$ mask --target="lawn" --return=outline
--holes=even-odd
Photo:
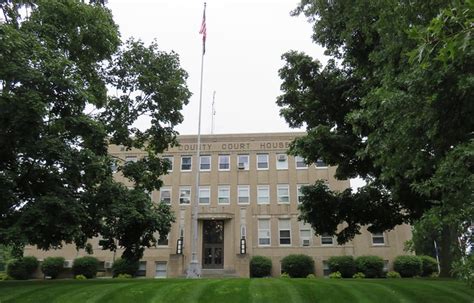
[[[184,302],[221,302],[225,303],[238,302],[285,302],[381,302],[385,303],[396,302],[470,302],[474,302],[474,291],[461,282],[450,280],[400,279],[333,280],[325,279],[209,279],[193,280],[173,279],[159,280],[137,279],[124,280],[110,279],[83,281],[66,280],[58,281],[8,281],[0,282],[0,303],[15,302],[69,302],[132,302],[136,303],[149,302],[171,302],[175,303]]]

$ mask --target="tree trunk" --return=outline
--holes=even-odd
[[[441,237],[441,242],[439,246],[440,267],[441,271],[440,273],[440,277],[451,277],[452,264],[455,259],[458,249],[457,237],[456,233],[456,229],[449,225],[445,225],[442,230]]]

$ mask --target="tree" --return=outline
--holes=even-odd
[[[87,4],[83,1],[65,0],[41,1],[4,1],[0,5],[5,20],[0,27],[0,138],[0,244],[21,247],[27,244],[36,245],[41,249],[59,248],[65,243],[75,243],[79,249],[86,247],[88,238],[103,235],[110,250],[121,244],[125,249],[124,258],[140,259],[144,247],[152,245],[156,240],[152,233],[167,234],[174,217],[168,206],[154,206],[147,193],[161,186],[160,175],[166,173],[168,164],[156,155],[171,145],[176,144],[176,131],[172,128],[183,120],[180,111],[191,95],[186,85],[187,73],[180,67],[178,54],[159,51],[156,41],[149,46],[132,39],[122,45],[117,27],[109,10],[101,5]],[[149,156],[134,163],[112,158],[107,151],[109,143],[145,150]],[[135,185],[130,189],[113,180],[112,164],[118,165],[119,172]],[[151,126],[145,130],[136,128],[136,121],[144,116],[150,117]],[[28,4],[28,15],[22,16],[18,11]]]
[[[307,135],[294,141],[289,152],[305,157],[310,164],[321,158],[330,165],[337,165],[336,177],[342,180],[360,175],[368,184],[355,193],[349,189],[340,193],[330,191],[322,182],[305,188],[300,218],[311,223],[316,233],[336,234],[339,243],[344,243],[359,233],[362,225],[368,225],[371,232],[389,230],[401,223],[411,223],[430,217],[437,218],[442,237],[440,245],[442,275],[448,276],[453,256],[461,254],[456,238],[464,232],[466,224],[474,215],[472,199],[473,185],[473,128],[473,49],[472,37],[473,1],[364,1],[337,1],[303,0],[292,14],[305,14],[314,24],[313,40],[326,48],[326,54],[332,57],[324,68],[318,61],[303,53],[291,51],[282,56],[286,63],[279,73],[283,81],[281,86],[283,94],[278,97],[277,104],[282,107],[281,114],[292,127],[307,126]]]

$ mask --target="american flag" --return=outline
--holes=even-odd
[[[202,22],[201,27],[199,33],[203,35],[202,39],[203,43],[203,56],[205,53],[205,45],[207,33],[206,28],[206,15],[205,17],[206,2],[204,5],[204,9]]]

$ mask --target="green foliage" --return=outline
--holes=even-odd
[[[308,279],[314,279],[317,277],[313,274],[310,274],[305,277]]]
[[[75,275],[75,280],[87,280],[88,278],[84,275]]]
[[[264,277],[271,276],[272,264],[272,262],[270,258],[263,256],[253,256],[251,260],[250,261],[250,276],[253,277]]]
[[[139,268],[139,262],[137,261],[132,261],[125,259],[117,259],[113,264],[112,269],[113,277],[117,277],[121,274],[126,274],[131,276],[135,276]]]
[[[0,273],[0,281],[12,280],[14,278],[10,277],[7,273]]]
[[[129,279],[133,278],[133,276],[129,274],[124,273],[120,274],[119,274],[113,278],[122,279]]]
[[[474,254],[470,255],[464,259],[456,262],[454,262],[452,270],[454,276],[463,281],[467,283],[466,284],[472,288],[474,288]]]
[[[350,278],[355,274],[356,270],[355,262],[353,257],[351,256],[333,256],[328,259],[328,265],[331,272],[340,272],[341,276],[344,278]]]
[[[105,249],[116,250],[118,245],[124,247],[124,259],[139,260],[145,247],[153,246],[156,242],[153,233],[168,234],[174,217],[169,206],[155,206],[146,193],[162,186],[160,176],[167,172],[168,163],[156,156],[177,142],[175,126],[183,121],[181,110],[191,96],[186,84],[187,74],[181,67],[177,53],[160,51],[155,41],[148,45],[133,39],[121,44],[118,27],[114,22],[110,11],[103,6],[74,0],[41,0],[31,5],[24,1],[8,1],[0,5],[5,21],[0,23],[0,140],[1,161],[0,166],[0,195],[2,199],[0,210],[0,236],[2,244],[21,247],[27,244],[35,245],[41,249],[57,248],[66,243],[73,243],[79,248],[86,248],[87,239],[101,233],[106,241]],[[123,159],[115,159],[107,153],[109,143],[144,150],[148,156],[126,166]],[[134,185],[132,190],[114,181],[111,167],[113,162],[117,162],[118,170]],[[140,130],[133,125],[143,117],[151,119],[151,127]],[[22,18],[26,5],[28,17]],[[108,96],[108,90],[115,92]]]
[[[64,267],[65,258],[61,257],[46,257],[41,264],[41,270],[45,276],[48,276],[54,279],[60,274]]]
[[[291,278],[289,274],[285,272],[284,272],[280,274],[280,278]]]
[[[84,257],[75,259],[73,263],[72,269],[73,273],[75,276],[82,275],[84,276],[88,279],[94,278],[96,276],[98,269],[99,263],[98,259],[95,258],[90,256],[86,256]]]
[[[394,261],[394,270],[399,273],[402,277],[411,277],[418,276],[422,274],[422,262],[421,258],[417,256],[404,255],[402,256],[397,256]]]
[[[384,261],[381,257],[375,256],[361,256],[355,259],[357,272],[361,272],[364,273],[365,277],[370,278],[372,278],[383,277],[384,273],[383,274]]]
[[[368,225],[371,232],[389,230],[399,224],[427,220],[435,226],[434,231],[440,247],[442,274],[447,275],[452,259],[460,257],[472,237],[463,239],[460,248],[456,238],[467,233],[467,223],[474,217],[472,194],[474,190],[474,143],[472,139],[474,108],[473,98],[474,84],[472,73],[474,58],[473,26],[474,3],[470,1],[424,1],[354,1],[349,5],[344,0],[324,1],[302,0],[293,13],[297,15],[304,14],[313,24],[313,40],[324,47],[330,59],[324,68],[320,62],[301,52],[291,51],[281,56],[286,63],[279,71],[282,93],[277,100],[281,114],[291,127],[306,127],[307,135],[296,139],[291,145],[290,153],[304,157],[310,164],[320,159],[336,168],[335,176],[340,179],[347,179],[360,175],[368,184],[355,192],[349,189],[342,192],[331,191],[321,182],[304,187],[300,219],[310,223],[317,234],[334,234],[341,245],[358,235],[362,227]],[[423,254],[432,254],[433,250],[427,246]]]
[[[31,277],[36,270],[38,266],[39,262],[35,257],[31,256],[24,257],[10,260],[7,266],[7,274],[11,277],[18,280],[25,280]]]
[[[357,279],[363,279],[365,278],[365,274],[361,272],[359,272],[355,273],[352,277],[352,278]]]
[[[336,271],[337,272],[333,272],[329,274],[329,278],[332,279],[342,279],[342,276],[340,272]]]
[[[303,278],[310,274],[314,273],[314,260],[309,256],[302,254],[292,254],[294,255],[289,255],[285,257],[281,260],[281,266],[282,272],[288,273],[290,277],[295,278]]]
[[[5,271],[6,267],[6,265],[12,258],[13,260],[12,250],[10,247],[3,245],[0,244],[0,271]]]
[[[438,262],[433,257],[427,256],[419,256],[422,262],[422,271],[421,275],[425,277],[429,277],[430,276],[434,273],[437,273],[438,271]]]
[[[386,276],[387,278],[392,279],[396,279],[401,278],[401,276],[398,272],[394,271],[389,271]]]

